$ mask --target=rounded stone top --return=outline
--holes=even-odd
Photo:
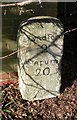
[[[20,27],[30,24],[36,22],[43,22],[47,23],[45,22],[52,23],[50,22],[54,23],[59,24],[57,25],[61,24],[59,25],[63,27],[63,25],[59,19],[54,17],[48,16],[35,16],[37,17],[32,17],[27,20],[22,21],[22,24],[21,22]]]
[[[52,19],[59,20],[57,18],[49,16],[38,16],[30,18],[27,20],[39,19]]]

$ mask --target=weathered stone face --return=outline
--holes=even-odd
[[[19,82],[19,88],[23,99],[30,100],[35,100],[48,98],[53,97],[57,95],[59,95],[60,84],[61,80],[60,63],[62,55],[63,47],[63,35],[61,36],[62,32],[63,34],[63,29],[62,25],[59,20],[49,17],[36,17],[38,18],[33,18],[28,21],[28,23],[22,23],[22,24],[19,31],[18,38],[18,49],[21,49],[18,54],[19,64],[18,68]]]

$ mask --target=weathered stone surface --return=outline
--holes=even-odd
[[[49,17],[44,17],[44,16],[42,17],[38,17],[29,19],[28,22],[25,22],[21,24],[18,35],[18,49],[21,49],[18,54],[19,64],[18,68],[19,82],[19,88],[22,95],[22,98],[28,100],[34,100],[48,98],[53,97],[57,95],[59,95],[60,84],[61,80],[60,63],[62,55],[63,47],[63,35],[61,35],[63,32],[63,27],[61,23],[58,19]]]

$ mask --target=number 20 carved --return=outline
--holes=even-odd
[[[51,72],[49,67],[45,67],[44,69],[38,68],[36,68],[35,73],[36,77],[37,76],[46,75],[44,76],[50,75]]]

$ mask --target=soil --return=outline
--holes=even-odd
[[[2,115],[2,119],[0,120],[77,120],[77,81],[76,79],[71,87],[67,87],[61,95],[56,97],[47,99],[39,100],[32,101],[30,102],[26,100],[23,100],[21,95],[19,91],[18,84],[18,82],[16,82],[12,84],[5,86],[2,89],[3,99],[0,105],[1,107],[2,105],[2,111],[1,109]]]

